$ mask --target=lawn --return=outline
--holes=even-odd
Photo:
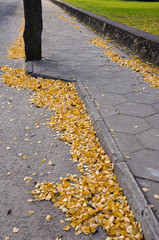
[[[157,35],[159,35],[159,2],[143,2],[131,1],[109,0],[65,0],[63,1],[68,2],[75,6],[79,7],[83,9],[97,14],[108,18],[119,22],[132,27]]]

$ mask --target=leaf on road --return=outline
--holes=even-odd
[[[18,233],[19,231],[19,229],[15,227],[13,229],[13,233]]]
[[[59,219],[60,223],[64,223],[66,221],[62,220],[60,220]]]
[[[156,195],[155,193],[154,198],[159,200],[159,195],[157,193]]]
[[[70,230],[71,227],[68,225],[67,225],[62,228],[62,229],[66,231]]]
[[[51,166],[53,166],[53,162],[51,161],[50,161],[47,163]]]
[[[10,240],[10,237],[6,236],[5,235],[5,240]]]
[[[143,192],[147,192],[151,189],[146,188],[142,188],[142,189]]]
[[[33,212],[35,211],[30,211],[32,210],[28,211],[28,212],[30,215],[35,213]]]
[[[45,219],[47,220],[45,221],[50,221],[51,217],[51,215],[47,215]]]

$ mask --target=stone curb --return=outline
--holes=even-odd
[[[45,79],[48,79],[59,80],[59,79],[66,82],[74,82],[77,80],[68,79],[54,76],[54,75],[51,76],[46,74],[42,74],[34,72],[34,62],[32,61],[27,61],[29,62],[25,62],[25,68],[26,74],[28,74],[32,76],[33,77],[38,78],[36,77],[41,77]]]
[[[142,229],[144,234],[144,240],[159,240],[159,224],[154,215],[137,183],[136,182],[125,161],[108,129],[101,117],[84,85],[79,79],[75,84],[77,92],[79,96],[83,102],[89,115],[97,135],[100,141],[101,145],[114,164],[115,168],[115,172],[118,181],[123,190],[124,194],[125,194],[133,212],[136,218],[141,224]]]
[[[90,27],[96,30],[97,32],[109,37],[114,40],[118,43],[127,47],[140,56],[142,59],[147,60],[151,62],[157,66],[159,66],[159,36],[147,33],[143,31],[136,29],[106,18],[81,9],[72,5],[68,3],[66,3],[60,0],[49,0],[52,2],[56,4],[69,13],[74,16],[79,20],[83,22]]]

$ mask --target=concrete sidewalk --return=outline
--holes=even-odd
[[[43,37],[43,60],[30,62],[26,64],[26,70],[35,76],[41,76],[72,81],[76,81],[77,90],[80,96],[83,100],[89,113],[98,136],[104,149],[115,164],[116,172],[119,181],[137,217],[141,222],[146,239],[157,239],[159,228],[159,199],[154,198],[155,194],[159,195],[159,90],[151,88],[144,80],[142,74],[131,71],[131,69],[122,67],[118,64],[107,59],[102,50],[90,44],[89,41],[98,36],[86,27],[69,16],[65,12],[55,5],[48,1],[43,1],[43,20],[44,24]],[[128,58],[125,53],[115,49],[123,58]],[[143,187],[149,189],[147,192],[142,191]],[[153,207],[149,207],[150,203]]]

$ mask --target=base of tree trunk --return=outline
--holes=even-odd
[[[40,60],[42,56],[42,49],[41,51],[42,42],[41,38],[42,32],[42,7],[41,0],[23,0],[24,6],[25,25],[24,34],[23,34],[25,46],[26,61],[35,60]]]

